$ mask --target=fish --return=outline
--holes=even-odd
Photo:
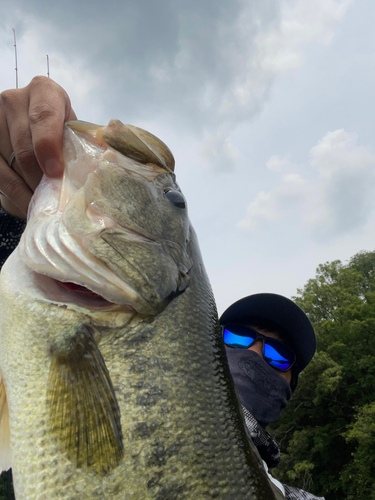
[[[0,464],[3,469],[12,468],[16,500],[84,499],[139,500],[274,500],[275,496],[251,440],[247,434],[225,354],[215,303],[194,230],[189,220],[187,203],[176,180],[174,158],[168,147],[151,133],[112,119],[106,127],[79,121],[67,122],[64,128],[63,147],[64,173],[61,179],[43,177],[30,204],[27,226],[19,244],[4,265],[0,277]]]

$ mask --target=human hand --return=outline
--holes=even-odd
[[[6,90],[0,94],[0,196],[1,204],[5,211],[12,215],[25,219],[29,203],[34,191],[39,183],[43,173],[50,177],[58,177],[62,175],[62,148],[63,126],[66,121],[75,120],[76,116],[71,106],[70,100],[66,92],[59,85],[49,78],[37,75],[26,87],[19,89]],[[16,159],[12,162],[12,169],[7,163],[13,151]]]

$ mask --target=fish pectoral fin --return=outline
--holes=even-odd
[[[9,413],[6,392],[4,384],[0,374],[0,471],[5,471],[12,467],[11,460],[10,436],[9,423]]]
[[[68,458],[78,467],[87,468],[94,471],[100,475],[105,475],[118,465],[123,455],[123,441],[119,407],[109,373],[99,349],[93,337],[91,328],[83,325],[76,334],[69,348],[63,352],[53,352],[48,385],[48,394],[47,401],[52,429]]]

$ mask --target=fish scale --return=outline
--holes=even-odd
[[[181,193],[173,175],[174,161],[165,145],[148,133],[115,121],[106,128],[79,122],[70,123],[64,137],[64,148],[68,150],[63,182],[74,202],[63,205],[79,211],[70,217],[68,226],[53,226],[65,223],[61,213],[48,212],[48,237],[56,248],[64,249],[58,240],[61,233],[67,243],[73,230],[76,246],[80,242],[74,221],[84,230],[82,203],[73,203],[84,193],[98,212],[98,218],[90,219],[90,232],[79,250],[86,265],[80,269],[73,261],[71,275],[59,275],[57,266],[43,268],[35,243],[31,253],[21,246],[31,239],[27,229],[19,250],[15,251],[4,265],[0,278],[0,366],[9,408],[11,463],[17,500],[95,500],[276,500],[260,460],[247,434],[226,359],[214,300],[193,229],[189,221]],[[100,279],[109,283],[118,302],[105,300],[89,294],[78,294],[59,285],[59,281],[74,282],[83,290]],[[115,137],[111,144],[136,140],[120,149],[132,155],[128,169],[126,156],[108,155],[102,138]],[[76,165],[81,154],[88,172],[86,181],[68,168],[72,154]],[[28,227],[38,228],[38,217],[44,220],[43,201],[36,192],[37,202]],[[111,227],[94,228],[101,216],[114,223]],[[143,210],[145,192],[154,205]],[[94,151],[92,168],[88,166],[89,151]],[[175,204],[164,194],[173,189]],[[109,270],[103,278],[94,269]],[[43,229],[35,230],[38,237],[43,238]],[[80,147],[86,139],[92,147]],[[121,190],[114,189],[121,177]]]

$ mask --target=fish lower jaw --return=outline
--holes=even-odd
[[[101,304],[105,307],[111,307],[119,305],[109,301],[100,295],[85,287],[77,284],[73,282],[63,282],[58,280],[54,280],[58,285],[68,292],[70,297],[71,297],[75,303],[79,300],[90,300],[97,304]]]
[[[82,285],[69,281],[63,281],[35,272],[32,273],[34,283],[41,293],[44,300],[53,302],[63,307],[70,304],[78,307],[94,311],[96,310],[111,311],[127,311],[136,313],[136,307],[134,307],[131,298],[125,304],[125,296],[122,303],[108,300],[94,291]]]

